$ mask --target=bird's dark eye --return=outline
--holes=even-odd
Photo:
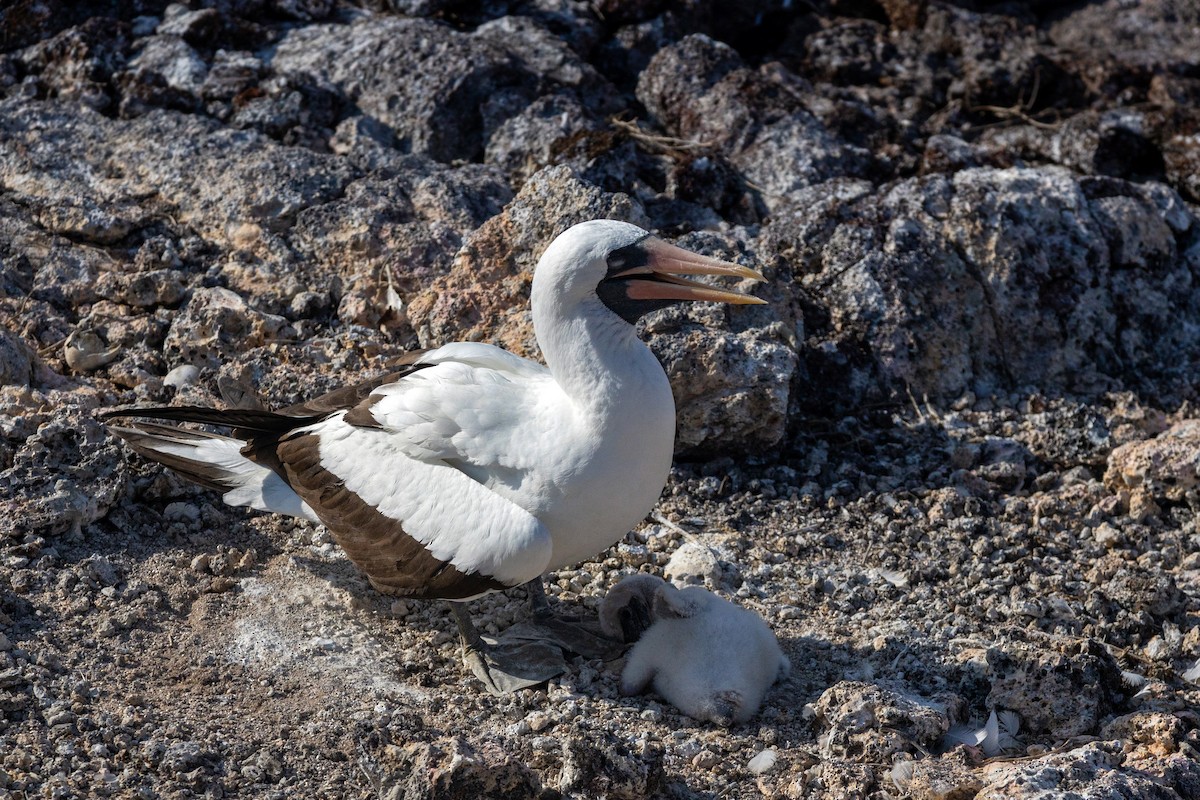
[[[615,250],[608,255],[607,262],[609,274],[647,265],[649,255],[640,241]]]

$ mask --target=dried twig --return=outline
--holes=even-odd
[[[1033,82],[1028,99],[1023,98],[1010,107],[1002,107],[990,105],[973,105],[968,101],[965,107],[968,112],[985,112],[1001,117],[1001,121],[1018,120],[1030,125],[1046,130],[1057,130],[1062,122],[1050,123],[1043,122],[1030,115],[1037,98],[1040,88],[1040,69],[1035,69]]]
[[[650,133],[645,131],[634,121],[623,120],[615,117],[609,120],[612,126],[630,138],[652,150],[665,153],[680,152],[693,152],[711,149],[711,144],[667,135]]]

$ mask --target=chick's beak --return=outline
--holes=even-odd
[[[765,304],[766,300],[738,292],[726,290],[678,277],[678,275],[709,275],[726,276],[765,282],[765,277],[757,271],[746,267],[697,254],[652,237],[641,245],[649,257],[645,264],[610,276],[626,279],[626,296],[633,300],[682,300],[720,302],[732,304]]]

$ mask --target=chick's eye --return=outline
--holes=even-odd
[[[624,268],[627,262],[627,257],[619,252],[610,256],[607,262],[610,269],[620,269]]]

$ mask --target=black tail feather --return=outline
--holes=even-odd
[[[220,469],[204,462],[165,452],[160,448],[164,444],[194,443],[206,439],[226,439],[230,437],[199,433],[179,428],[149,423],[138,423],[131,427],[112,425],[108,426],[108,430],[123,439],[133,450],[149,460],[160,463],[179,473],[189,480],[207,488],[225,492],[236,485],[225,478],[226,473]]]

